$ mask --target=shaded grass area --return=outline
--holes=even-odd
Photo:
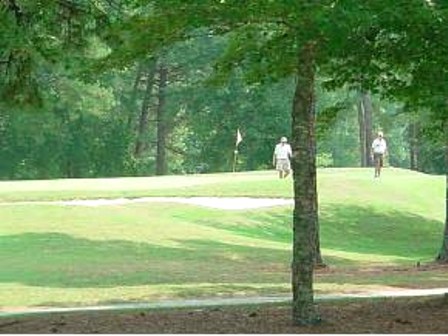
[[[291,233],[291,207],[284,207],[246,211],[223,211],[185,205],[161,204],[133,205],[93,208],[53,206],[25,206],[6,206],[1,213],[0,306],[67,305],[150,300],[167,298],[233,295],[277,294],[289,292]],[[328,204],[321,207],[321,235],[324,258],[336,272],[324,272],[316,277],[318,292],[359,290],[363,286],[383,286],[412,287],[419,284],[431,287],[448,283],[448,275],[441,270],[391,275],[384,272],[351,274],[337,271],[369,266],[403,265],[412,266],[418,261],[431,260],[436,253],[443,223],[425,217],[400,211],[339,204]]]
[[[43,234],[26,233],[26,234],[2,237],[2,248],[8,251],[2,263],[2,269],[8,269],[0,275],[0,282],[18,282],[32,286],[67,287],[104,287],[164,284],[239,282],[283,282],[282,273],[263,272],[264,269],[270,269],[271,264],[278,265],[289,258],[288,251],[220,243],[212,240],[184,240],[181,247],[169,247],[157,245],[115,240],[105,241],[97,241],[73,237],[57,233]],[[262,275],[262,278],[253,277],[254,274]],[[246,269],[253,273],[241,272]]]
[[[366,260],[370,265],[376,261],[383,263],[387,261],[394,262],[412,262],[431,259],[437,253],[437,246],[433,243],[439,239],[442,226],[441,222],[416,215],[389,209],[379,210],[373,207],[364,207],[351,205],[332,204],[321,206],[320,212],[321,234],[321,239],[323,250],[332,264],[357,264],[363,261],[362,255],[367,255]],[[203,225],[226,230],[236,234],[252,238],[285,243],[291,243],[292,236],[291,209],[253,212],[246,216],[244,223],[239,222],[231,223],[214,220],[204,219],[199,222]],[[357,253],[360,258],[355,258]],[[372,260],[376,256],[378,260]]]

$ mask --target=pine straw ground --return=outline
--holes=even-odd
[[[230,307],[222,307],[142,311],[96,312],[53,314],[0,318],[0,333],[37,333],[117,333],[121,334],[142,333],[174,334],[179,333],[205,333],[209,334],[220,333],[244,334],[257,333],[281,333],[285,334],[300,333],[419,333],[448,333],[448,295],[429,298],[369,299],[346,301],[323,302],[318,305],[323,321],[320,325],[314,326],[299,327],[292,324],[290,307],[286,304]]]

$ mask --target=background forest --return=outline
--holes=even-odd
[[[232,72],[227,86],[221,86],[219,76],[213,73],[220,56],[229,47],[230,35],[215,36],[199,31],[197,35],[186,41],[179,42],[151,56],[142,56],[132,63],[98,70],[99,62],[108,52],[108,46],[97,38],[88,37],[85,47],[66,57],[64,62],[50,67],[45,62],[33,64],[35,69],[33,81],[40,91],[30,93],[30,104],[0,104],[0,179],[34,179],[157,175],[231,171],[237,128],[244,138],[239,147],[237,171],[267,169],[271,167],[273,147],[281,135],[289,136],[291,128],[291,108],[294,89],[294,77],[251,83],[238,68]],[[433,141],[434,137],[430,129],[425,128],[420,117],[413,120],[412,115],[419,115],[422,107],[415,107],[351,88],[325,90],[325,75],[318,77],[317,100],[317,165],[321,167],[356,167],[369,165],[369,147],[377,130],[383,131],[389,145],[389,165],[397,167],[409,168],[429,173],[444,173],[444,148]]]

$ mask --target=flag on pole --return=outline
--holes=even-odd
[[[237,129],[236,140],[236,148],[242,140],[242,138],[239,128]]]

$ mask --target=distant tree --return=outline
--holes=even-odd
[[[359,135],[361,167],[367,167],[372,166],[372,162],[370,152],[371,145],[373,140],[373,108],[370,95],[368,92],[361,92],[360,95],[358,105],[358,113]]]
[[[408,129],[408,133],[410,152],[409,151],[410,161],[410,169],[418,171],[419,169],[419,123],[416,121],[409,123]]]
[[[145,84],[144,95],[141,104],[140,111],[137,123],[136,132],[137,132],[135,145],[134,154],[136,158],[141,158],[144,154],[146,148],[148,144],[148,126],[150,114],[151,104],[155,79],[157,61],[154,57],[150,57],[146,62],[142,62],[141,68],[142,67],[146,68],[138,73],[138,82],[144,82]]]
[[[167,79],[168,71],[167,66],[162,62],[160,62],[158,70],[158,81],[157,104],[156,112],[157,132],[157,144],[156,167],[156,175],[166,175],[168,171],[167,165],[166,154],[166,144],[168,133],[167,121],[166,112],[166,90],[168,78]]]
[[[0,98],[4,103],[22,105],[37,105],[42,104],[42,93],[46,78],[42,76],[42,68],[50,69],[56,67],[52,65],[62,63],[67,67],[76,67],[83,63],[83,51],[92,41],[91,36],[105,28],[108,22],[108,12],[112,13],[115,9],[110,2],[101,0],[96,3],[87,1],[58,1],[52,0],[30,1],[6,0],[0,2],[0,74]]]

